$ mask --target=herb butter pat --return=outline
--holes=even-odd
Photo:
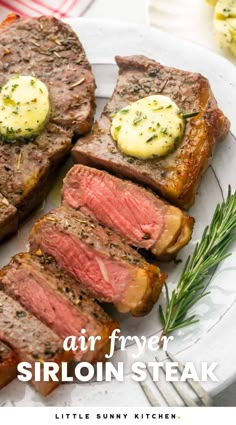
[[[1,89],[0,96],[0,134],[7,139],[28,138],[39,134],[45,125],[49,116],[50,108],[49,94],[46,86],[43,82],[36,78],[31,76],[19,76],[9,80]]]
[[[153,95],[141,99],[118,111],[114,116],[112,121],[111,130],[112,137],[117,143],[119,150],[128,155],[142,159],[146,159],[165,156],[174,150],[177,144],[182,138],[185,124],[183,116],[177,105],[168,97],[161,95]]]
[[[219,0],[216,5],[214,19],[214,26],[217,37],[221,48],[228,51],[236,57],[236,0]]]

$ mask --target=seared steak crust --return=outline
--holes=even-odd
[[[7,236],[14,233],[17,229],[18,225],[18,213],[16,208],[12,205],[9,202],[4,196],[0,194],[0,241],[4,239]]]
[[[71,352],[64,352],[63,347],[63,341],[41,322],[33,316],[19,304],[0,289],[0,303],[1,307],[0,312],[0,340],[4,342],[13,349],[16,354],[19,361],[24,361],[28,362],[33,366],[35,362],[39,362],[50,361],[58,363],[60,365],[62,361],[67,361],[71,359]],[[32,380],[32,383],[37,390],[43,395],[49,394],[54,388],[58,386],[60,382],[55,382],[51,381],[47,382],[43,382],[43,380],[39,382]]]
[[[19,218],[22,219],[45,198],[45,196],[52,186],[52,179],[58,166],[69,152],[71,145],[71,139],[72,133],[54,124],[50,124],[40,136],[33,142],[25,144],[16,144],[10,145],[0,141],[0,191],[12,205],[16,207],[18,211]]]
[[[0,194],[6,197],[11,204],[16,207],[19,213],[19,218],[22,219],[44,199],[52,184],[52,179],[58,167],[68,154],[72,146],[72,136],[88,133],[92,125],[95,107],[95,83],[91,68],[79,39],[69,26],[52,17],[26,18],[21,18],[11,14],[2,24],[0,30],[0,86],[5,84],[13,75],[32,75],[42,80],[49,90],[51,109],[49,120],[43,132],[33,140],[28,140],[23,143],[16,140],[8,143],[0,139]],[[0,234],[6,236],[8,232],[6,227]]]
[[[126,312],[130,311],[135,315],[143,315],[149,312],[158,298],[165,278],[160,272],[159,268],[146,262],[140,254],[126,244],[126,240],[122,239],[119,235],[114,233],[108,228],[77,211],[62,206],[50,212],[35,224],[31,233],[30,240],[31,249],[40,248],[55,258],[57,262],[77,279],[96,298],[100,301],[114,303],[119,311]]]
[[[85,351],[77,350],[74,354],[76,361],[88,361],[93,362],[103,360],[106,353],[109,349],[110,345],[109,337],[114,329],[119,327],[118,323],[114,322],[94,300],[88,296],[75,279],[57,265],[54,259],[38,249],[35,253],[22,253],[15,256],[10,263],[1,272],[0,282],[3,286],[6,293],[14,298],[40,320],[48,326],[63,339],[71,335],[78,337],[82,335],[81,330],[85,328],[87,339],[91,336],[97,336],[101,337],[100,341],[97,341],[94,352],[88,349]]]
[[[0,341],[0,389],[2,388],[9,383],[16,377],[17,371],[17,360],[16,356],[12,350]]]
[[[77,145],[72,150],[74,161],[85,164],[107,169],[146,184],[155,190],[168,200],[181,207],[188,208],[193,204],[200,179],[212,156],[215,143],[226,136],[230,125],[228,120],[217,106],[216,101],[212,93],[208,80],[198,73],[192,73],[164,66],[143,56],[131,56],[129,57],[117,57],[116,60],[119,67],[119,76],[115,90],[111,98],[108,102],[100,119],[94,126],[92,133],[78,141]],[[185,135],[177,149],[166,157],[147,160],[136,159],[122,154],[118,149],[110,134],[110,129],[112,116],[116,111],[130,103],[146,96],[160,94],[168,96],[174,101],[184,113],[200,111],[196,117],[187,120]]]

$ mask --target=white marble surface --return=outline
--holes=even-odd
[[[149,0],[96,0],[94,4],[90,8],[85,15],[87,17],[100,18],[134,22],[142,24],[147,24],[154,23],[162,28],[171,32],[175,32],[185,38],[206,46],[206,47],[219,52],[211,28],[212,10],[208,5],[204,4],[204,0],[170,0],[151,0],[152,5],[156,6],[154,13],[151,9],[151,17],[148,11]],[[236,382],[221,393],[216,396],[214,401],[216,406],[236,406]],[[176,2],[185,4],[182,12],[178,12],[181,22],[176,20]],[[192,21],[186,25],[186,14]],[[158,8],[162,8],[162,13],[157,12]]]

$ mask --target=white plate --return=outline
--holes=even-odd
[[[117,75],[117,68],[114,64],[114,55],[144,54],[164,64],[192,71],[198,71],[209,78],[212,88],[220,106],[232,122],[232,132],[236,134],[235,102],[236,98],[236,76],[235,67],[219,56],[198,46],[172,36],[166,33],[145,27],[140,27],[133,24],[121,24],[112,22],[82,19],[74,19],[69,21],[83,43],[94,70],[97,83],[98,113],[103,106],[106,98],[112,94]],[[211,294],[199,303],[194,310],[200,318],[200,322],[175,334],[175,339],[169,348],[182,362],[193,361],[197,367],[203,361],[219,363],[216,371],[219,381],[215,383],[208,381],[203,385],[210,393],[215,394],[231,383],[236,377],[236,347],[234,343],[236,335],[236,266],[236,244],[231,249],[234,253],[215,272],[210,284]],[[85,406],[144,406],[148,404],[138,384],[133,382],[130,377],[130,364],[134,361],[135,347],[131,345],[125,352],[117,350],[113,361],[124,360],[126,367],[125,382],[110,382],[63,385],[47,398],[43,400],[30,386],[14,381],[0,393],[0,405],[5,403],[20,406],[58,405]],[[199,190],[195,205],[191,211],[196,221],[192,242],[180,253],[180,258],[184,260],[191,253],[196,242],[200,237],[204,228],[210,221],[216,205],[226,195],[229,182],[236,190],[235,166],[236,162],[236,142],[230,134],[226,141],[217,147],[212,165],[205,175]],[[32,225],[38,217],[60,202],[61,177],[57,186],[53,189],[46,202],[21,228],[18,235],[0,247],[0,266],[7,263],[13,254],[27,249],[27,236]],[[161,328],[158,316],[158,309],[156,305],[152,311],[146,318],[133,318],[129,316],[120,316],[111,309],[113,316],[120,319],[123,335],[152,335],[158,332]],[[170,284],[177,281],[182,265],[169,264],[162,267],[168,270]],[[71,164],[67,164],[61,172],[62,177]],[[143,352],[143,359],[149,358],[150,354]]]

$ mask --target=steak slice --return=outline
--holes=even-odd
[[[194,219],[185,214],[179,209],[166,203],[150,191],[129,181],[116,178],[105,172],[80,165],[75,165],[68,173],[64,180],[64,184],[62,192],[63,198],[63,204],[78,210],[87,215],[91,216],[112,229],[128,240],[131,245],[149,250],[158,257],[165,257],[176,254],[182,247],[188,243],[191,237]]]
[[[12,350],[7,346],[1,342],[0,343],[0,389],[1,389],[13,380],[14,380],[17,374],[17,360],[16,356]]]
[[[64,339],[71,335],[78,337],[84,335],[87,339],[91,336],[102,338],[96,343],[94,352],[89,350],[89,345],[87,351],[77,350],[74,354],[77,361],[87,361],[92,362],[104,360],[104,356],[110,349],[110,342],[109,337],[114,329],[120,326],[110,318],[97,303],[86,294],[73,277],[60,268],[53,258],[39,250],[34,253],[24,253],[16,255],[12,260],[9,265],[2,270],[0,276],[0,282],[6,293],[14,298],[29,311],[53,330],[60,338]],[[82,328],[86,330],[86,334],[81,332]]]
[[[4,196],[0,194],[0,241],[4,239],[8,235],[15,233],[18,227],[18,213],[16,208],[8,202],[8,201]]]
[[[115,57],[119,68],[119,76],[114,93],[108,102],[100,119],[94,126],[92,133],[85,137],[80,139],[72,151],[74,161],[80,163],[110,170],[113,172],[146,184],[156,191],[168,200],[181,207],[188,208],[193,204],[200,179],[211,159],[216,142],[224,139],[229,130],[230,123],[218,107],[210,87],[208,80],[198,73],[193,73],[164,66],[143,56],[131,56],[129,57]],[[111,121],[114,113],[128,104],[144,97],[159,94],[170,97],[184,113],[199,111],[197,116],[187,120],[184,138],[174,152],[165,157],[146,160],[136,159],[121,153],[118,149],[110,133]]]
[[[72,356],[71,352],[64,352],[63,348],[63,341],[50,329],[33,316],[18,303],[1,290],[0,291],[0,302],[1,306],[0,315],[0,340],[7,344],[15,352],[19,362],[29,362],[32,366],[32,372],[33,372],[35,362],[55,362],[61,365],[61,362],[66,362],[70,360]],[[46,396],[58,386],[60,382],[48,381],[48,382],[41,380],[38,382],[32,379],[31,383],[42,395]],[[58,376],[60,379],[60,372]]]
[[[37,77],[45,83],[49,91],[51,110],[49,120],[43,132],[33,140],[28,139],[24,141],[13,140],[9,144],[0,137],[0,192],[18,211],[20,221],[42,202],[52,185],[54,175],[59,166],[65,159],[69,153],[72,146],[72,137],[86,133],[91,129],[95,108],[95,83],[91,68],[80,41],[72,29],[66,24],[52,17],[42,17],[36,18],[20,17],[11,13],[0,27],[0,86],[3,86],[13,75],[31,75]],[[10,229],[7,225],[0,229],[0,239],[13,232],[14,226]]]
[[[58,263],[84,285],[94,297],[101,301],[114,303],[118,310],[123,313],[131,311],[133,315],[140,316],[149,312],[160,295],[165,276],[161,274],[157,266],[147,263],[137,251],[126,245],[125,240],[106,227],[77,211],[62,206],[50,212],[34,225],[30,238],[31,249],[40,248],[55,258]]]

